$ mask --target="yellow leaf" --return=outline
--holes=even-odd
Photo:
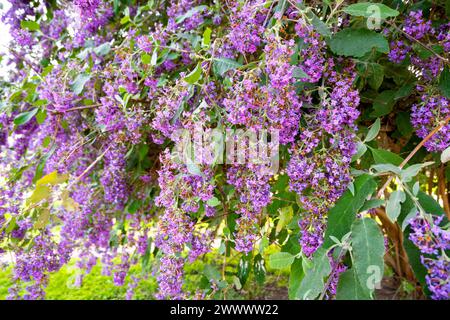
[[[292,206],[287,206],[289,207],[286,207],[279,209],[280,214],[278,223],[276,228],[276,232],[277,234],[292,220],[293,214],[293,210]]]
[[[51,192],[50,187],[41,185],[38,185],[32,194],[27,200],[27,204],[34,204],[39,202],[47,198],[51,195]]]
[[[57,171],[53,171],[40,179],[36,182],[37,187],[38,186],[40,185],[51,184],[51,185],[60,184],[67,181],[69,177],[68,174],[58,174]]]
[[[75,211],[77,208],[78,210],[78,204],[69,196],[69,192],[67,191],[63,191],[61,196],[62,200],[62,204],[67,211]]]
[[[36,223],[33,225],[37,228],[40,229],[45,227],[49,221],[50,217],[50,210],[47,208],[42,208],[38,213],[38,215]]]

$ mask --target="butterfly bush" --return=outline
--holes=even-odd
[[[87,0],[63,1],[32,1],[10,0],[1,17],[12,38],[2,63],[8,71],[0,87],[0,257],[13,256],[12,284],[8,299],[43,299],[52,273],[73,262],[77,269],[72,281],[74,286],[82,286],[84,277],[99,263],[104,275],[110,276],[116,286],[127,286],[125,299],[132,299],[143,278],[154,277],[158,284],[155,299],[188,299],[225,298],[225,292],[245,286],[242,270],[234,272],[225,260],[237,256],[239,269],[251,264],[258,275],[289,266],[293,274],[304,274],[291,299],[314,298],[334,299],[345,296],[348,278],[361,277],[355,285],[363,286],[366,280],[355,266],[358,255],[358,224],[373,228],[376,239],[365,245],[381,245],[380,266],[388,265],[399,251],[390,250],[404,244],[388,232],[406,220],[404,210],[393,217],[388,192],[412,189],[401,168],[382,171],[382,165],[399,166],[397,151],[403,157],[422,140],[426,151],[416,154],[415,165],[443,154],[435,169],[445,170],[444,154],[450,145],[449,76],[450,26],[442,11],[407,5],[390,9],[377,30],[361,24],[367,17],[350,8],[354,1],[338,1],[335,8],[313,1],[237,1],[173,0],[160,2]],[[420,201],[427,195],[413,189],[406,197],[419,214],[403,226],[421,261],[417,267],[429,270],[422,280],[417,272],[405,280],[413,283],[425,282],[433,299],[449,299],[448,225],[443,215],[438,217]],[[221,277],[208,270],[193,291],[186,284],[187,266],[212,257],[223,262]],[[228,155],[217,158],[211,150],[214,141],[206,139],[217,132],[238,151],[244,149],[242,161],[228,161]],[[264,147],[262,143],[225,135],[245,130],[257,136],[265,130],[268,150],[276,150],[276,158],[256,159],[250,153]],[[448,176],[442,171],[437,192],[448,213]],[[196,139],[191,146],[197,161],[186,161],[182,147],[186,137]],[[313,273],[307,268],[322,263],[313,291],[307,287]],[[401,184],[382,186],[395,173]],[[290,264],[279,266],[278,255],[288,255]],[[372,219],[377,210],[386,211],[388,218]],[[141,264],[142,274],[131,273],[132,267]],[[373,288],[363,289],[368,298],[374,296]],[[268,258],[265,248],[278,252]],[[268,163],[277,158],[276,170]],[[339,37],[347,31],[352,37]]]

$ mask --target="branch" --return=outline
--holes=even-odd
[[[407,163],[419,150],[425,143],[429,140],[439,131],[450,121],[450,116],[449,116],[441,122],[439,126],[438,126],[429,133],[412,151],[404,160],[399,166],[401,170]],[[384,190],[388,187],[391,182],[393,178],[393,176],[391,176],[379,191],[378,194],[378,198],[380,198],[383,194]]]

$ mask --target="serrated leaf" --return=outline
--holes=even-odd
[[[287,252],[276,252],[269,257],[269,264],[270,268],[277,269],[283,269],[288,267],[294,262],[295,256]]]
[[[320,34],[325,37],[330,37],[333,35],[332,34],[329,28],[326,23],[319,18],[310,10],[308,10],[306,14],[306,15],[310,21],[315,30]]]
[[[390,194],[389,199],[387,202],[386,207],[386,212],[391,221],[395,222],[397,219],[400,213],[401,209],[401,203],[402,203],[406,200],[406,196],[404,192],[400,190],[396,190]]]
[[[376,284],[380,282],[383,275],[385,246],[383,234],[375,221],[370,218],[362,218],[354,222],[352,226],[352,238],[353,266],[357,275],[362,288],[369,296],[372,294]],[[376,271],[380,277],[379,279],[374,279],[371,270]],[[373,282],[374,280],[379,280],[375,282]]]
[[[346,56],[361,57],[374,49],[385,54],[389,52],[389,46],[387,40],[382,34],[366,29],[356,29],[346,28],[335,34],[329,41],[330,49],[336,54]]]
[[[381,3],[375,3],[365,2],[363,3],[356,3],[348,6],[343,9],[343,11],[351,15],[356,16],[360,16],[368,18],[372,17],[373,18],[377,18],[384,19],[397,16],[399,12]]]

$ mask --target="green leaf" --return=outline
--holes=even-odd
[[[27,204],[35,204],[43,200],[48,198],[51,194],[51,190],[49,186],[43,185],[38,185],[33,192],[30,197],[26,199]]]
[[[304,300],[310,300],[314,299],[323,291],[324,287],[324,278],[328,276],[331,272],[331,268],[329,258],[327,254],[327,250],[323,248],[319,248],[313,255],[313,257],[309,264],[305,263],[304,266],[304,272],[305,274],[302,280],[298,290],[296,294],[296,298]]]
[[[352,163],[353,162],[357,160],[363,156],[367,150],[367,147],[363,142],[359,141],[357,143],[357,151],[355,155],[353,155],[352,159]]]
[[[149,54],[145,53],[144,52],[141,56],[141,60],[143,64],[150,64],[151,60],[151,56]]]
[[[353,16],[360,16],[368,18],[372,17],[377,18],[379,13],[379,18],[384,19],[397,16],[399,12],[381,3],[375,3],[365,2],[363,3],[358,3],[350,5],[343,9],[343,11]],[[378,9],[377,11],[376,6]]]
[[[293,77],[297,79],[305,79],[303,78],[309,79],[309,76],[301,69],[303,68],[298,67],[294,67],[292,74]]]
[[[291,266],[289,277],[289,287],[288,291],[289,299],[295,299],[296,295],[297,292],[299,288],[304,275],[302,264],[302,260],[300,259],[295,259],[292,265]]]
[[[369,142],[376,138],[378,134],[381,127],[381,123],[379,117],[372,126],[371,126],[365,139],[364,142]]]
[[[277,269],[283,269],[288,267],[294,262],[295,256],[287,252],[279,252],[272,254],[269,258],[269,264],[270,268]]]
[[[372,153],[375,163],[390,163],[396,165],[394,166],[398,166],[402,163],[403,159],[399,156],[396,154],[386,150],[380,149],[376,149],[369,147]]]
[[[190,84],[194,84],[195,83],[200,79],[202,72],[202,70],[201,63],[198,63],[195,69],[184,78],[184,82],[185,81]]]
[[[329,236],[333,236],[340,239],[349,232],[358,212],[363,205],[367,197],[375,191],[377,184],[370,175],[364,174],[355,179],[354,183],[355,189],[355,195],[352,195],[348,189],[336,203],[334,207],[328,212],[328,220],[323,247],[328,248],[334,243]]]
[[[129,15],[124,16],[122,19],[121,17],[120,24],[125,24],[129,22],[130,20],[130,19]]]
[[[292,219],[293,215],[293,210],[292,206],[287,206],[289,207],[284,207],[278,210],[280,214],[278,223],[276,227],[276,231],[277,235]]]
[[[414,164],[403,170],[402,171],[400,175],[401,180],[404,182],[409,182],[419,173],[421,169],[434,163],[435,162],[424,162],[426,163],[422,163]]]
[[[74,81],[71,85],[71,88],[74,93],[78,95],[83,91],[84,86],[91,77],[91,75],[85,73],[81,73],[76,77]]]
[[[264,260],[260,254],[257,254],[254,258],[253,269],[254,267],[254,274],[255,278],[258,283],[258,284],[263,285],[265,281],[266,273],[265,265]]]
[[[26,29],[30,31],[35,31],[40,29],[40,27],[38,23],[34,21],[24,20],[22,20],[20,24],[22,29]]]
[[[212,197],[207,201],[207,205],[211,207],[215,207],[221,204],[221,203],[218,198],[217,198],[213,196],[214,197]]]
[[[369,65],[371,69],[369,69],[370,75],[368,78],[368,83],[374,90],[378,90],[382,83],[384,79],[384,68],[381,64],[373,63],[369,64]]]
[[[352,226],[352,240],[353,266],[363,289],[365,291],[371,296],[376,285],[380,282],[383,275],[385,246],[383,234],[375,221],[370,218],[363,218],[355,221]],[[376,275],[378,275],[379,279],[376,279]]]
[[[360,212],[363,212],[372,209],[377,208],[383,205],[384,205],[384,200],[380,199],[371,199],[367,201],[366,202],[362,207],[361,206]]]
[[[241,67],[243,65],[238,62],[234,60],[226,58],[214,58],[213,65],[213,70],[215,74],[222,76],[228,71],[231,70]]]
[[[441,154],[441,161],[442,163],[446,163],[446,162],[450,161],[450,146],[446,148]]]
[[[18,114],[14,119],[14,124],[17,125],[22,125],[27,123],[28,122],[35,116],[39,109],[37,108],[32,109],[32,110]]]
[[[358,57],[361,57],[374,49],[385,54],[389,52],[389,46],[387,40],[382,34],[366,29],[356,29],[346,28],[335,34],[329,41],[330,47],[333,52],[338,55]]]
[[[404,192],[400,190],[396,190],[390,194],[389,200],[387,201],[386,208],[386,212],[391,221],[395,222],[397,219],[400,213],[401,209],[401,203],[402,203],[406,200],[406,196]]]
[[[400,175],[402,171],[399,167],[389,163],[385,163],[381,164],[376,164],[371,166],[371,168],[379,173],[382,173],[391,172],[397,175]]]
[[[396,120],[396,124],[397,128],[401,134],[402,135],[406,137],[408,137],[412,134],[413,130],[410,119],[410,116],[408,112],[399,112],[397,115]]]
[[[98,46],[93,49],[94,53],[100,56],[103,56],[109,53],[111,49],[111,47],[110,43],[106,42]]]
[[[450,98],[450,72],[449,67],[445,67],[443,71],[441,73],[439,79],[439,87],[442,94],[448,98]]]
[[[371,298],[362,287],[358,279],[355,269],[351,268],[340,275],[336,292],[336,300],[368,300]]]
[[[251,253],[246,255],[242,256],[240,260],[239,260],[237,276],[239,278],[241,285],[245,285],[250,273],[251,265],[250,263],[252,259]]]
[[[35,228],[40,229],[44,228],[48,223],[50,219],[50,211],[48,208],[44,208],[40,210],[39,210],[36,223],[34,225]]]
[[[374,111],[371,113],[371,117],[380,117],[388,114],[392,112],[393,107],[395,104],[395,96],[396,92],[392,90],[386,90],[378,94],[373,103],[373,107]]]
[[[65,182],[69,179],[69,175],[67,174],[60,174],[56,171],[54,171],[50,173],[41,178],[36,182],[36,186],[45,185],[49,184],[52,185],[60,184]]]
[[[186,19],[191,17],[195,14],[199,12],[201,12],[207,9],[209,7],[205,5],[199,5],[201,6],[197,6],[189,10],[184,14],[180,16],[178,16],[175,20],[177,24],[181,23]]]
[[[425,211],[429,213],[433,213],[435,215],[444,215],[445,213],[444,209],[440,206],[440,205],[434,198],[427,194],[422,191],[419,191],[417,197],[419,202]]]
[[[318,18],[310,9],[306,14],[312,25],[316,31],[320,34],[325,37],[330,37],[333,35],[332,34],[329,28],[325,22],[324,22],[319,18]]]
[[[211,36],[212,30],[208,27],[204,30],[202,42],[202,47],[209,47],[209,46],[211,42]]]
[[[203,273],[208,280],[215,280],[217,281],[221,279],[221,276],[220,272],[215,266],[211,265],[207,264],[209,265],[205,265],[204,268]]]

